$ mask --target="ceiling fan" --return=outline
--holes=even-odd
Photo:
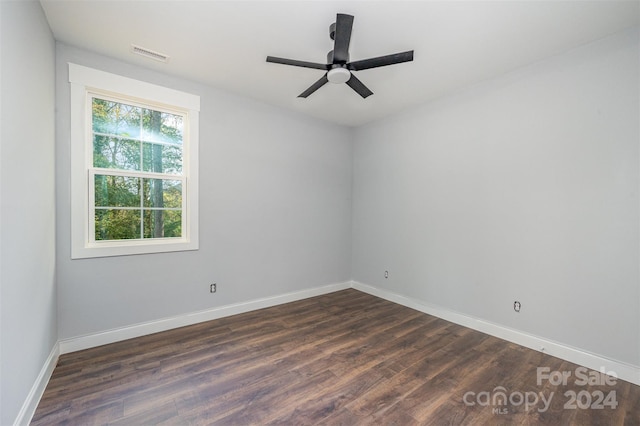
[[[337,83],[345,83],[364,98],[373,94],[353,73],[353,72],[405,62],[413,61],[413,50],[374,58],[350,62],[349,47],[354,17],[346,14],[337,14],[336,22],[330,25],[330,37],[334,42],[334,49],[327,54],[327,64],[317,63],[267,56],[266,62],[323,70],[327,71],[325,75],[298,96],[299,97],[306,98],[328,82]]]

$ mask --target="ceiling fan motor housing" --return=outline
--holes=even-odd
[[[328,64],[332,64],[335,66],[340,66],[340,64],[334,62],[334,50],[332,50],[327,53],[327,62]],[[349,62],[349,56],[347,53],[347,61],[345,61],[345,63]]]

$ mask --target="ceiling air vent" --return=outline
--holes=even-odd
[[[131,47],[131,52],[157,61],[163,62],[167,63],[169,56],[149,49],[139,46],[132,44]]]

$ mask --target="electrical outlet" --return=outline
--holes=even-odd
[[[212,283],[211,285],[210,283],[210,293],[216,293],[217,289],[217,285],[216,283]]]
[[[513,307],[515,312],[520,312],[521,307],[521,303],[518,301],[514,301]]]
[[[389,273],[390,272],[386,271],[384,273],[384,277],[386,280],[389,276]]]

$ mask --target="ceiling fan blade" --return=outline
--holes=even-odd
[[[316,69],[326,70],[330,69],[330,65],[310,62],[289,59],[270,56],[267,56],[266,61],[268,62],[281,64],[302,67]]]
[[[363,83],[352,74],[351,75],[350,79],[345,83],[364,98],[368,98],[367,97],[373,94],[373,92],[368,89]]]
[[[297,96],[302,98],[306,98],[328,82],[327,74],[324,75],[324,76],[317,81],[311,86],[299,95]]]
[[[348,69],[352,71],[358,71],[373,68],[396,64],[406,62],[413,61],[413,50],[409,51],[373,58],[357,61],[347,64]]]
[[[345,63],[349,61],[349,48],[354,16],[343,14],[337,14],[336,23],[334,42],[333,59],[333,64],[341,63]]]

